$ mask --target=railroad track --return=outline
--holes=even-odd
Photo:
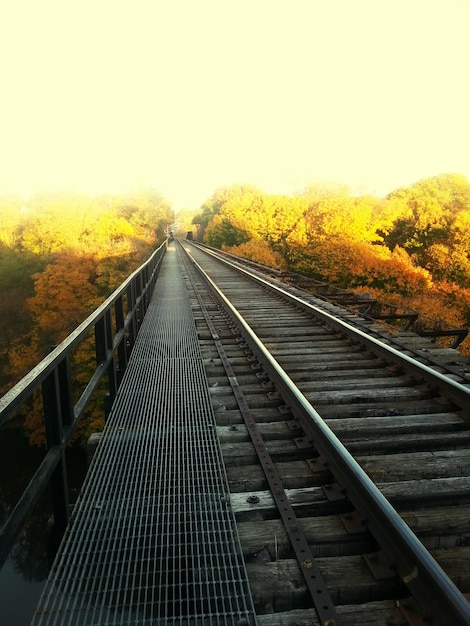
[[[230,489],[226,503],[234,509],[258,621],[261,626],[293,625],[470,624],[470,363],[456,352],[409,333],[392,333],[354,314],[252,270],[244,270],[188,242],[176,244],[184,264]]]

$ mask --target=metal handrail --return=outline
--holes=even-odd
[[[65,457],[65,449],[77,425],[105,375],[107,375],[109,403],[113,401],[126,366],[129,355],[152,295],[162,261],[167,249],[167,241],[164,241],[145,262],[137,269],[87,318],[61,343],[0,399],[0,427],[10,418],[15,411],[30,399],[36,390],[41,390],[43,402],[43,417],[46,431],[47,451],[39,467],[0,531],[0,568],[4,564],[19,533],[49,483],[52,487],[54,520],[59,532],[64,530],[69,517],[67,477]],[[96,367],[74,406],[70,357],[73,352],[94,330]]]

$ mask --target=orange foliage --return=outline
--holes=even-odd
[[[360,286],[366,286],[379,289],[386,293],[399,293],[405,295],[424,290],[431,284],[429,273],[425,270],[414,266],[406,252],[397,248],[392,253],[385,246],[377,246],[364,242],[359,242],[341,237],[337,237],[329,240],[328,244],[323,244],[306,248],[300,260],[294,262],[293,269],[318,279],[326,281],[342,288],[350,288]]]
[[[55,343],[59,343],[74,328],[98,306],[101,300],[98,293],[96,281],[95,265],[92,258],[70,256],[63,254],[55,259],[53,263],[49,264],[43,272],[34,276],[36,295],[28,300],[28,304],[39,326],[45,335]]]
[[[260,239],[251,239],[250,241],[231,247],[223,247],[223,249],[237,256],[249,259],[261,264],[271,267],[279,268],[283,268],[283,261],[281,255],[273,251],[267,242]]]

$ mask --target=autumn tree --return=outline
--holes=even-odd
[[[174,217],[170,204],[156,192],[146,191],[119,197],[92,198],[82,194],[43,193],[37,194],[24,203],[15,198],[0,199],[2,230],[0,234],[0,310],[4,324],[4,330],[0,344],[0,365],[4,392],[39,361],[50,350],[51,346],[59,343],[109,295],[149,254],[164,237],[164,230]],[[92,346],[88,343],[81,346],[74,355],[76,376],[80,383],[86,381],[94,360]],[[33,406],[27,418],[27,424],[35,444],[44,440],[40,430],[40,411]]]
[[[162,239],[166,228],[173,220],[173,210],[171,205],[164,197],[154,190],[147,189],[121,196],[115,197],[110,200],[110,204],[115,208],[115,212],[129,222],[134,229],[140,241],[147,241],[153,244],[156,239]]]
[[[233,210],[243,212],[244,208],[253,206],[256,198],[262,197],[262,191],[251,185],[236,185],[217,188],[212,196],[202,205],[200,211],[193,217],[193,224],[198,227],[198,236],[200,240],[205,240],[208,227],[214,217],[220,215],[224,220],[228,221],[240,232],[246,231],[244,227],[233,219]],[[210,236],[215,237],[218,241],[224,239],[217,234],[217,228],[213,228]],[[222,220],[216,220],[215,226],[226,227]]]
[[[385,198],[352,195],[346,186],[335,184],[313,185],[294,197],[265,194],[254,188],[239,185],[218,190],[204,206],[199,219],[208,242],[218,247],[226,247],[239,254],[255,259],[270,259],[275,264],[342,287],[369,291],[423,306],[428,293],[435,312],[451,321],[467,319],[464,290],[470,286],[470,186],[466,178],[457,174],[447,174],[421,180],[409,187],[398,189]],[[444,293],[448,295],[447,301],[452,302],[453,312],[446,316],[438,303],[445,301]],[[449,298],[453,288],[460,298]]]
[[[470,285],[468,226],[470,222],[470,184],[464,176],[457,174],[442,174],[442,175],[424,179],[409,187],[398,189],[389,195],[389,200],[402,205],[404,214],[397,219],[384,239],[391,250],[395,245],[399,245],[407,250],[415,260],[416,264],[428,269],[437,280],[450,280]]]
[[[314,193],[311,188],[303,195],[308,203],[308,208],[305,215],[306,225],[309,241],[317,241],[335,237],[342,234],[348,238],[357,241],[380,242],[381,238],[377,232],[377,216],[381,207],[381,199],[371,196],[351,196],[346,188],[342,187],[337,188],[333,187],[330,191],[329,187],[322,196],[320,190]]]

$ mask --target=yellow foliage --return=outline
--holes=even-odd
[[[470,184],[465,177],[457,174],[444,174],[423,180],[407,188],[399,189],[384,198],[352,196],[345,186],[334,185],[312,186],[301,195],[292,197],[262,194],[259,190],[238,186],[220,191],[206,206],[204,217],[209,233],[216,234],[213,245],[226,246],[235,253],[277,267],[282,264],[290,269],[341,287],[372,291],[407,308],[418,308],[429,317],[436,316],[450,324],[459,325],[470,324],[470,310],[468,291],[470,287]]]
[[[382,289],[366,288],[356,288],[356,292],[366,291],[377,300],[418,312],[421,315],[454,328],[468,327],[470,323],[470,289],[463,289],[451,283],[436,283],[426,290],[405,296],[395,293],[384,293]],[[460,345],[458,349],[463,354],[470,355],[470,335]],[[443,339],[442,341],[448,344],[450,340]]]
[[[157,243],[156,235],[164,229],[174,217],[170,205],[157,194],[149,191],[120,198],[109,197],[94,199],[78,194],[38,194],[23,205],[15,199],[0,199],[2,230],[0,241],[0,283],[3,321],[8,325],[17,324],[13,332],[10,327],[4,335],[5,348],[0,345],[0,365],[2,377],[2,392],[6,390],[37,363],[50,350],[51,346],[59,343],[99,305],[148,255]],[[93,347],[88,343],[80,347],[75,356],[74,383],[84,385],[91,373],[94,361]],[[34,443],[43,443],[44,436],[40,421],[41,412],[35,403],[27,417],[27,427]]]

